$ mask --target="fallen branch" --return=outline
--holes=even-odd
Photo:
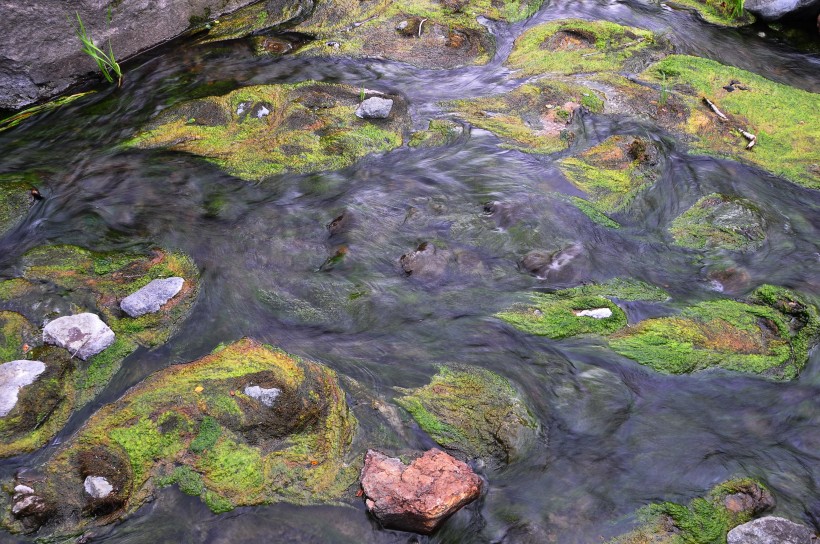
[[[422,27],[424,23],[425,22],[429,19],[426,18],[424,19],[422,19],[419,24],[418,37],[421,38],[422,34]]]
[[[723,120],[728,120],[728,117],[720,111],[714,103],[710,101],[707,97],[703,97],[703,100],[717,116]]]
[[[749,142],[746,147],[747,151],[751,149],[755,146],[757,138],[756,135],[742,129],[738,129],[742,136],[744,136]]]

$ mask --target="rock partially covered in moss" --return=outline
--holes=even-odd
[[[765,221],[754,204],[745,199],[718,194],[710,194],[700,199],[690,208],[673,221],[669,229],[677,245],[698,249],[718,249],[743,250],[754,249],[766,238]]]
[[[433,119],[429,123],[427,130],[419,131],[413,133],[408,144],[410,147],[434,147],[447,145],[453,142],[462,135],[464,129],[462,125],[453,121]]]
[[[670,48],[649,31],[604,21],[589,21],[577,19],[566,19],[536,26],[526,31],[516,41],[505,65],[520,72],[516,75],[569,74],[627,70],[632,71],[665,53]]]
[[[184,492],[197,495],[216,513],[242,506],[284,501],[301,504],[335,501],[357,478],[357,467],[348,465],[348,452],[357,424],[346,403],[335,373],[322,365],[293,357],[279,350],[244,339],[190,364],[174,366],[153,374],[119,400],[100,409],[72,439],[57,450],[40,470],[40,478],[15,482],[29,486],[51,512],[39,534],[64,534],[111,522],[148,501],[157,485],[177,484]],[[87,476],[105,477],[114,491],[103,500],[92,498],[83,488]],[[247,386],[281,391],[270,405],[243,393]],[[12,530],[23,530],[27,515],[6,513],[5,523]]]
[[[520,87],[506,94],[480,98],[457,100],[443,105],[473,125],[494,133],[504,142],[503,146],[533,153],[551,153],[565,149],[574,137],[568,126],[575,111],[582,105],[595,113],[603,110],[603,102],[597,92],[571,82],[564,82],[553,80],[540,80]]]
[[[304,173],[343,168],[371,153],[385,152],[401,145],[403,140],[402,132],[408,123],[406,104],[400,96],[391,95],[394,104],[388,119],[360,119],[354,113],[361,100],[362,91],[346,85],[310,82],[294,84],[270,85],[245,87],[223,96],[205,98],[182,103],[161,114],[146,130],[130,141],[129,145],[142,148],[167,148],[200,156],[218,165],[231,174],[246,180],[258,180],[268,176],[288,172]],[[376,93],[365,92],[365,98]]]
[[[20,222],[27,213],[33,203],[33,199],[30,193],[32,186],[30,176],[11,174],[0,174],[0,235],[9,230]]]
[[[550,294],[540,293],[532,293],[530,303],[516,306],[508,311],[502,312],[496,316],[527,333],[558,339],[584,334],[597,334],[606,335],[625,327],[627,323],[626,313],[608,297],[626,300],[646,300],[663,301],[669,296],[661,289],[639,281],[617,279],[603,284],[592,284],[558,291]]]
[[[671,7],[692,9],[699,13],[703,19],[717,25],[733,27],[742,26],[752,24],[755,20],[751,14],[743,9],[743,2],[718,0],[676,0],[668,2]]]
[[[661,372],[673,374],[689,373],[715,367],[764,375],[779,379],[793,379],[807,362],[809,348],[817,339],[820,327],[816,308],[791,291],[771,286],[763,286],[754,293],[749,302],[722,300],[702,302],[687,308],[676,316],[648,319],[612,335],[610,345],[614,351]]]
[[[769,491],[761,484],[751,479],[735,479],[720,484],[711,490],[706,496],[693,499],[688,505],[666,502],[649,505],[638,512],[638,517],[643,520],[641,526],[633,531],[609,541],[609,544],[668,544],[691,543],[701,544],[725,542],[727,533],[733,528],[746,522],[774,506],[774,499]]]
[[[141,345],[153,347],[165,342],[188,314],[197,292],[197,270],[192,261],[184,255],[156,250],[150,255],[114,253],[96,253],[73,246],[46,246],[31,251],[22,257],[20,278],[0,282],[0,310],[15,309],[26,316],[7,311],[0,311],[1,330],[0,349],[7,359],[35,359],[43,362],[47,368],[36,381],[22,390],[17,405],[5,418],[0,419],[0,457],[31,451],[41,446],[59,430],[74,410],[90,401],[104,388],[119,369],[124,358]],[[80,350],[43,345],[39,328],[31,323],[42,323],[56,313],[73,307],[98,314],[117,336],[113,344],[82,361],[73,356]],[[184,276],[186,285],[178,296],[170,301],[156,313],[132,319],[119,309],[119,300],[155,279],[168,276]]]
[[[479,457],[489,461],[508,463],[522,457],[535,442],[540,432],[540,425],[530,412],[525,402],[508,380],[492,372],[479,368],[461,365],[439,366],[439,371],[426,386],[414,390],[398,389],[404,394],[395,401],[410,413],[422,429],[438,443],[448,449],[460,452],[471,457]]]

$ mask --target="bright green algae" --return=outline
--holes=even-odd
[[[530,412],[520,395],[505,378],[487,370],[463,365],[442,366],[429,384],[417,389],[397,389],[405,395],[396,398],[396,403],[408,411],[423,430],[429,434],[436,442],[448,449],[457,451],[471,457],[478,457],[491,461],[507,463],[522,457],[536,440],[540,430],[540,425]]]
[[[31,330],[38,334],[17,334],[9,347],[14,348],[16,357],[40,360],[46,364],[46,371],[32,384],[24,388],[19,402],[8,416],[0,420],[0,457],[31,451],[40,447],[59,430],[73,411],[91,401],[107,384],[120,367],[123,360],[140,345],[153,348],[165,342],[188,314],[197,292],[198,273],[192,261],[184,255],[156,250],[150,255],[114,253],[97,253],[73,246],[46,246],[29,251],[22,259],[22,277],[0,282],[0,309],[30,307],[32,302],[64,292],[79,312],[88,311],[97,313],[117,335],[115,342],[105,350],[85,361],[80,361],[63,349],[52,346],[41,346],[42,338],[38,327],[18,323],[24,317],[20,316],[14,322],[20,331]],[[119,309],[119,301],[155,279],[180,275],[186,282],[182,291],[158,312],[131,319]],[[30,350],[22,351],[22,343],[28,343]],[[0,315],[19,315],[1,311]]]
[[[756,248],[766,238],[765,223],[754,205],[747,200],[713,193],[700,199],[690,208],[673,221],[669,229],[677,245],[697,249],[714,249],[746,250]]]
[[[232,175],[249,180],[256,180],[286,172],[304,173],[343,168],[371,153],[385,152],[401,145],[407,118],[404,105],[399,97],[391,96],[395,103],[389,119],[359,119],[354,113],[361,98],[362,90],[347,86],[324,83],[304,82],[305,83],[245,87],[222,96],[204,98],[183,103],[163,113],[144,131],[131,140],[127,145],[143,148],[167,148],[200,156],[218,165]],[[365,98],[373,93],[365,92]]]
[[[774,505],[774,500],[768,490],[760,483],[748,478],[740,478],[724,482],[716,486],[705,496],[696,498],[686,505],[670,502],[657,503],[646,506],[637,513],[640,521],[639,527],[631,532],[611,540],[608,544],[725,544],[728,532],[733,528],[749,521]]]
[[[186,493],[200,496],[211,509],[219,513],[236,507],[282,501],[304,504],[336,501],[357,478],[357,467],[349,464],[350,445],[358,423],[348,407],[335,373],[322,365],[288,355],[282,351],[245,338],[192,363],[173,366],[153,374],[114,403],[102,407],[75,436],[58,450],[42,469],[45,479],[34,488],[54,512],[48,527],[40,530],[57,534],[74,533],[91,526],[104,524],[136,509],[150,499],[156,487],[176,484]],[[107,502],[105,511],[83,491],[83,480],[89,474],[106,477],[116,489]],[[250,384],[281,390],[270,407],[242,393]],[[7,518],[5,523],[13,530],[20,530],[20,523]]]
[[[749,25],[755,21],[754,17],[742,8],[743,0],[675,0],[667,3],[675,7],[680,6],[696,10],[704,20],[717,25],[733,27]],[[735,6],[739,3],[741,7],[739,9]]]

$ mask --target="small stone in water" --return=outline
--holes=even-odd
[[[579,317],[591,317],[597,319],[601,319],[608,318],[612,316],[612,310],[609,308],[597,308],[595,309],[589,309],[576,312],[575,311],[575,315]]]
[[[90,313],[82,313],[56,319],[46,324],[43,330],[43,339],[44,343],[57,345],[66,349],[84,360],[103,351],[115,342],[115,334],[97,315]]]
[[[107,497],[113,491],[113,487],[106,478],[99,476],[87,476],[84,482],[84,489],[90,496],[96,499],[101,499]]]
[[[18,393],[21,388],[34,382],[39,375],[45,371],[45,365],[42,361],[16,360],[0,365],[0,417],[5,417],[14,407],[18,400]]]
[[[361,102],[358,107],[355,113],[357,117],[367,119],[380,119],[387,118],[390,114],[393,104],[393,100],[376,97],[371,97]]]
[[[266,406],[272,407],[276,399],[282,391],[277,388],[263,388],[259,386],[253,386],[247,385],[244,390],[244,394],[259,401]]]
[[[120,306],[130,317],[138,317],[150,313],[156,312],[169,300],[178,294],[184,283],[183,278],[177,277],[153,280],[147,285],[122,300]]]

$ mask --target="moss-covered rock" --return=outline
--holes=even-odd
[[[429,384],[413,390],[397,389],[405,395],[396,398],[396,402],[410,413],[422,429],[443,447],[460,452],[471,457],[479,457],[489,461],[508,463],[522,457],[535,442],[540,432],[540,425],[530,412],[525,402],[508,380],[494,373],[484,369],[462,365],[441,366]]]
[[[37,178],[31,175],[5,174],[0,174],[0,235],[9,230],[19,223],[27,213],[33,203],[33,199],[30,194],[30,190],[34,187],[32,184]]]
[[[409,147],[434,147],[447,145],[453,142],[462,135],[464,129],[462,125],[453,121],[434,119],[429,122],[428,130],[418,131],[413,133],[408,143]]]
[[[597,92],[574,83],[554,80],[540,80],[520,87],[506,94],[447,102],[444,106],[475,126],[492,132],[504,142],[502,146],[534,153],[552,153],[565,149],[574,137],[568,126],[576,109],[582,105],[594,112],[603,111],[603,102]]]
[[[25,316],[6,311],[0,313],[3,318],[4,353],[10,356],[40,360],[46,364],[46,371],[31,385],[24,388],[18,403],[7,417],[0,419],[0,458],[39,448],[59,430],[73,411],[90,401],[104,388],[119,369],[124,358],[139,346],[154,347],[165,342],[188,314],[198,289],[198,272],[192,261],[184,255],[156,250],[150,255],[114,253],[97,253],[73,246],[47,246],[32,250],[22,257],[22,277],[0,282],[0,310],[14,309]],[[66,350],[53,346],[42,346],[42,333],[28,322],[41,323],[54,316],[48,313],[53,298],[69,308],[97,313],[118,336],[113,345],[83,363]],[[131,319],[119,309],[119,301],[154,279],[178,275],[186,280],[183,289],[158,312]]]
[[[387,151],[401,145],[403,140],[402,132],[408,121],[406,106],[399,96],[389,96],[394,102],[390,117],[386,119],[360,119],[354,113],[362,97],[369,97],[374,94],[343,85],[311,82],[245,87],[223,96],[205,98],[183,103],[163,113],[144,131],[131,140],[128,145],[143,148],[165,148],[192,153],[215,163],[231,174],[246,180],[258,180],[267,176],[289,172],[305,173],[343,168],[368,154]]]
[[[820,329],[816,308],[791,291],[773,286],[764,286],[756,290],[748,302],[725,300],[706,301],[684,309],[679,315],[649,319],[611,335],[610,345],[614,351],[660,372],[674,374],[689,373],[714,367],[769,376],[778,379],[793,379],[807,362],[809,348],[817,339]]]
[[[627,325],[626,313],[610,299],[663,301],[668,298],[666,292],[658,288],[639,281],[617,279],[603,284],[592,284],[558,291],[554,293],[532,293],[530,303],[515,306],[507,311],[496,314],[501,319],[527,333],[558,339],[584,334],[595,334],[606,335],[621,329]]]
[[[735,27],[748,25],[753,23],[755,19],[753,15],[743,9],[743,2],[739,0],[675,0],[666,3],[672,7],[681,8],[692,9],[699,13],[703,19],[711,23],[723,26]]]
[[[633,71],[649,59],[668,50],[668,45],[649,31],[620,25],[605,21],[589,21],[577,19],[556,21],[536,26],[523,33],[517,40],[506,62],[507,66],[519,72],[515,75],[570,74],[626,70]]]
[[[774,506],[774,500],[770,492],[761,484],[751,479],[744,478],[726,481],[713,488],[706,496],[693,499],[688,505],[669,502],[656,503],[643,508],[637,514],[641,522],[639,527],[633,531],[609,541],[609,544],[713,544],[725,542],[727,533],[733,528],[748,521]]]
[[[317,363],[293,357],[277,349],[244,339],[191,363],[173,366],[152,375],[113,404],[102,407],[85,426],[45,463],[36,482],[26,482],[48,507],[50,514],[40,534],[74,532],[111,521],[139,507],[150,498],[157,486],[176,484],[186,493],[197,495],[216,513],[236,507],[281,501],[304,504],[334,501],[357,479],[357,467],[348,464],[349,447],[357,426],[333,371]],[[114,492],[103,504],[83,492],[83,482],[88,475],[102,476],[114,485]],[[278,391],[270,401],[247,395],[248,385]],[[23,530],[25,521],[6,512],[5,523],[11,530]]]
[[[746,250],[756,248],[766,237],[765,222],[754,204],[745,199],[718,194],[710,194],[700,199],[690,208],[672,222],[669,229],[677,245],[698,249],[715,249]]]

